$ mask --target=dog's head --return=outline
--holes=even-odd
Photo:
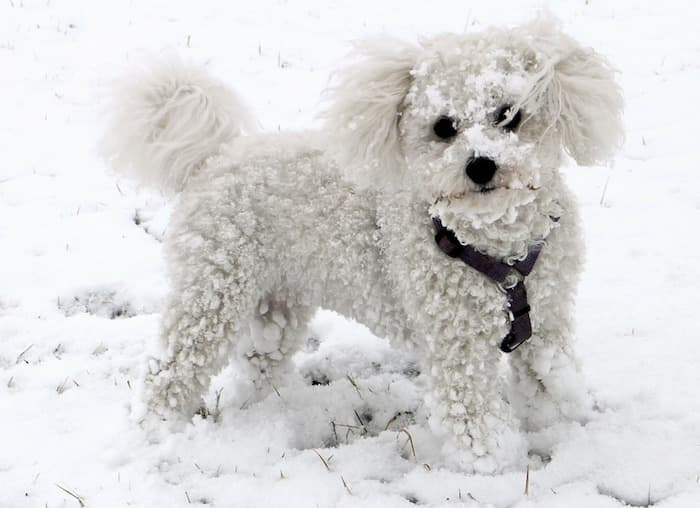
[[[331,89],[332,106],[327,113],[327,128],[335,138],[334,152],[347,176],[360,186],[385,189],[408,188],[430,203],[446,202],[465,210],[487,208],[491,202],[532,202],[532,195],[547,185],[559,167],[563,153],[567,153],[583,166],[607,161],[622,141],[622,99],[611,68],[604,58],[561,33],[553,21],[541,19],[515,29],[491,29],[481,33],[439,36],[415,46],[392,41],[367,43],[359,47],[361,60],[341,73],[338,85]]]

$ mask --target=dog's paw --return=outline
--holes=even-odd
[[[478,438],[465,434],[447,442],[443,448],[443,453],[449,466],[454,467],[467,473],[480,474],[495,474],[524,468],[526,464],[527,452],[527,443],[523,436],[516,430],[501,427],[500,429],[493,427],[487,435]]]
[[[147,441],[152,444],[164,442],[170,435],[184,431],[188,421],[183,415],[174,412],[154,411],[149,408],[137,421],[138,425],[142,430]]]
[[[523,418],[527,430],[533,432],[548,428],[560,423],[575,422],[584,425],[594,418],[596,405],[592,394],[583,388],[579,390],[572,390],[565,393],[554,394],[543,391],[539,392],[528,401],[526,414]]]

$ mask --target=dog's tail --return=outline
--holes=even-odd
[[[135,177],[141,183],[169,193],[181,191],[189,180],[209,157],[218,154],[222,146],[241,134],[254,131],[254,125],[246,109],[235,93],[200,69],[173,59],[143,71],[118,87],[112,107],[112,118],[101,148],[116,171]]]

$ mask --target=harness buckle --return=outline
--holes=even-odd
[[[511,324],[511,329],[507,336],[502,341],[500,345],[501,351],[508,353],[512,352],[531,337],[532,333],[532,327],[530,318],[527,312],[514,318]]]
[[[513,269],[505,278],[502,282],[496,281],[495,282],[500,291],[505,294],[509,294],[518,284],[524,281],[524,277],[517,270]]]

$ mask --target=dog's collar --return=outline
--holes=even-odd
[[[432,221],[435,228],[435,240],[439,248],[448,256],[459,259],[467,265],[493,280],[506,293],[509,304],[511,327],[509,332],[500,345],[501,352],[510,353],[531,337],[532,333],[531,321],[529,315],[530,307],[527,301],[527,296],[524,279],[532,270],[544,243],[536,243],[529,248],[527,256],[523,259],[510,264],[482,253],[471,246],[461,244],[454,232],[444,226],[438,217],[434,217]],[[558,217],[551,220],[557,221]]]

